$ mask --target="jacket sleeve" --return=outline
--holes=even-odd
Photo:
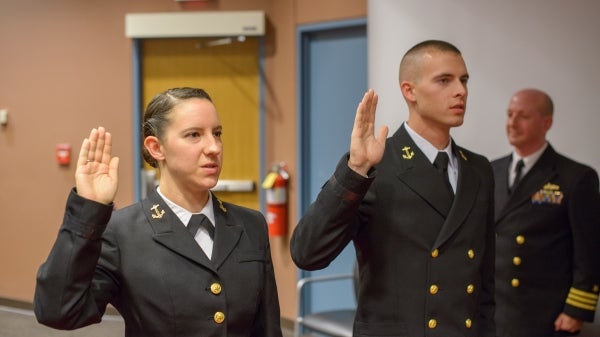
[[[38,270],[34,299],[34,311],[37,319],[40,323],[54,328],[70,330],[99,322],[106,308],[108,302],[107,289],[116,286],[112,279],[103,276],[103,272],[97,268],[102,246],[102,235],[111,216],[112,210],[112,205],[105,205],[82,198],[73,189],[69,195],[63,221],[56,240],[47,259]]]
[[[568,207],[569,219],[573,237],[573,283],[567,297],[564,312],[569,315],[587,321],[593,321],[598,300],[600,284],[600,204],[599,181],[598,176],[593,169],[588,168],[576,181],[572,194],[564,197],[570,198]]]
[[[280,311],[278,294],[271,256],[270,248],[268,242],[267,228],[265,222],[265,236],[267,236],[266,243],[267,241],[265,272],[264,278],[265,282],[262,297],[262,302],[258,309],[257,316],[258,318],[253,327],[252,337],[282,337],[282,334],[280,320]]]
[[[290,242],[291,257],[298,267],[307,270],[316,270],[326,268],[333,261],[352,239],[357,232],[360,224],[358,212],[360,205],[375,177],[375,172],[373,168],[369,173],[369,177],[364,177],[351,170],[347,165],[348,155],[345,155],[338,164],[335,172],[323,187],[317,198],[309,207],[295,228]]]

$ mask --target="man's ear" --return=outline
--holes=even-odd
[[[544,127],[547,132],[551,127],[553,123],[553,117],[551,116],[547,116],[544,122]]]
[[[158,161],[164,160],[164,156],[160,142],[157,137],[153,136],[147,136],[144,140],[144,146],[152,157]]]
[[[414,92],[414,87],[412,82],[408,81],[402,81],[400,84],[400,89],[402,93],[402,94],[407,102],[415,102],[416,98]]]

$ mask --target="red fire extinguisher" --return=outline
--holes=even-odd
[[[285,236],[287,232],[288,204],[288,194],[287,189],[289,178],[286,165],[284,163],[280,163],[273,166],[271,170],[264,179],[262,186],[266,191],[266,218],[268,225],[268,229],[269,235],[274,237],[281,236]]]

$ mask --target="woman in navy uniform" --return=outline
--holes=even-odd
[[[39,269],[34,300],[35,314],[40,323],[59,329],[73,329],[100,322],[108,304],[112,304],[124,318],[126,336],[281,337],[279,303],[270,252],[266,221],[260,212],[220,201],[209,190],[216,185],[221,171],[223,150],[221,139],[222,127],[215,107],[206,91],[193,88],[174,88],[159,94],[150,102],[144,116],[144,157],[148,163],[160,170],[159,186],[143,201],[113,212],[113,202],[117,189],[117,171],[119,159],[111,155],[112,135],[101,127],[92,130],[88,138],[83,141],[76,168],[76,187],[69,195],[63,222],[56,241],[46,261]],[[189,220],[204,215],[203,227],[191,233],[188,229],[201,224]]]

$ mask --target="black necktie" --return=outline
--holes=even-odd
[[[454,192],[450,183],[449,179],[448,170],[448,166],[449,158],[447,153],[443,151],[439,151],[435,159],[433,164],[443,177],[445,182],[446,187],[452,199],[454,196]]]
[[[209,235],[212,240],[214,240],[215,228],[207,217],[203,214],[193,214],[189,222],[187,227],[194,238],[199,228],[203,227],[207,230]]]
[[[515,177],[513,182],[511,186],[511,192],[515,189],[520,180],[521,180],[524,163],[522,159],[520,159],[517,163],[515,169]]]

